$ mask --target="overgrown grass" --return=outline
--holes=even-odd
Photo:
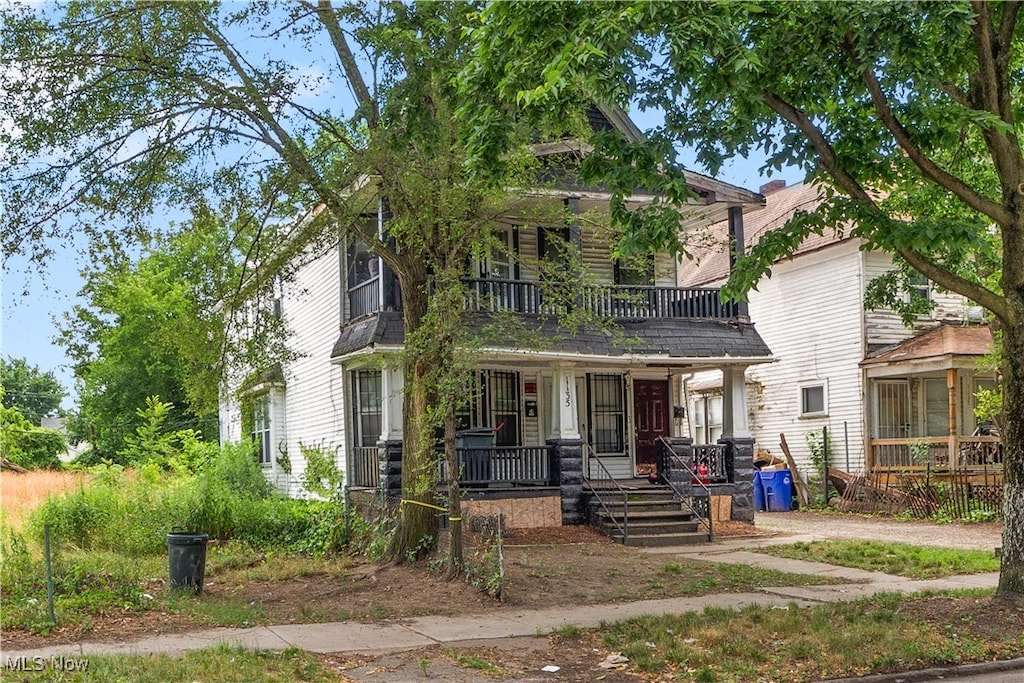
[[[4,681],[23,681],[27,682],[50,681],[70,682],[101,681],[112,683],[164,683],[168,681],[222,681],[226,683],[283,682],[299,681],[315,683],[347,680],[341,673],[321,665],[313,655],[294,649],[282,652],[254,651],[227,646],[218,646],[177,656],[159,655],[66,657],[72,662],[87,662],[86,671],[63,671],[49,659],[42,660],[42,670],[20,672],[4,670]],[[30,659],[29,666],[36,666]]]
[[[816,680],[842,675],[862,675],[874,672],[896,671],[1019,656],[1024,640],[1019,628],[996,636],[974,636],[965,628],[951,632],[946,624],[925,622],[913,614],[914,601],[922,598],[887,594],[854,602],[837,603],[799,609],[794,605],[786,609],[752,605],[737,611],[710,607],[702,613],[638,617],[576,634],[560,633],[558,637],[581,648],[598,646],[621,653],[630,659],[630,666],[648,674],[690,681]]]
[[[835,565],[862,569],[917,579],[941,578],[955,575],[999,571],[999,562],[992,552],[973,550],[918,546],[903,543],[869,540],[837,540],[825,541],[799,542],[792,544],[757,547],[750,550],[779,557],[819,562]]]
[[[48,497],[84,485],[87,475],[81,472],[66,472],[51,470],[34,470],[26,473],[7,471],[0,472],[0,505],[2,509],[4,522],[15,530],[20,530],[26,517]]]

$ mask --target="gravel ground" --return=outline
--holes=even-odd
[[[896,541],[920,545],[985,550],[991,550],[1002,545],[1000,523],[942,524],[917,521],[905,521],[879,516],[864,516],[848,514],[823,514],[812,512],[778,512],[766,513],[758,512],[755,519],[755,526],[759,529],[766,529],[777,533],[802,537],[809,537],[813,540],[840,539],[866,539]]]

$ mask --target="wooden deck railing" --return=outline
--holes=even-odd
[[[1001,438],[996,436],[955,436],[951,437],[928,437],[893,439],[872,439],[869,443],[868,467],[871,471],[882,469],[920,470],[946,467],[954,469],[977,467],[1002,467],[1003,453]]]
[[[548,446],[498,446],[494,447],[457,449],[460,472],[459,480],[461,484],[468,487],[477,487],[491,485],[549,485],[553,483],[551,461],[553,449]],[[440,482],[447,481],[446,464],[442,454],[438,461]]]

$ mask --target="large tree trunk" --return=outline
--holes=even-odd
[[[997,597],[1024,602],[1024,219],[1019,219],[1014,230],[1004,230],[1003,270],[1001,284],[1006,298],[1007,310],[1003,323],[1002,376],[1003,406],[1005,418],[1003,434],[1004,499],[1003,510],[1003,539],[1000,575]]]
[[[417,353],[406,358],[403,406],[402,496],[399,512],[398,525],[387,555],[394,561],[415,560],[432,550],[436,544],[436,531],[434,493],[437,478],[434,463],[434,436],[428,414],[430,402],[429,381],[429,361]],[[403,318],[407,340],[413,330],[418,330],[427,312],[427,285],[424,271],[423,277],[407,273],[401,279],[403,298]]]

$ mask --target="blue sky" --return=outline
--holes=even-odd
[[[5,357],[23,357],[44,371],[53,371],[58,379],[69,392],[73,391],[74,380],[69,361],[62,348],[53,341],[57,333],[56,322],[79,301],[77,293],[83,284],[79,272],[84,263],[84,255],[73,245],[56,245],[53,257],[41,273],[22,258],[11,258],[4,266],[2,287],[3,321],[0,347]],[[717,176],[721,180],[756,191],[760,185],[772,179],[783,178],[790,184],[801,180],[800,172],[790,171],[764,178],[758,172],[759,160],[737,159],[727,164]],[[72,398],[64,401],[64,407],[72,408]],[[643,117],[637,117],[639,126],[644,127]]]
[[[53,256],[41,272],[24,258],[14,257],[4,263],[2,285],[2,326],[0,330],[0,352],[7,357],[23,358],[45,371],[53,371],[65,388],[73,394],[74,380],[69,361],[62,348],[53,341],[57,333],[56,323],[79,301],[77,294],[83,283],[79,273],[84,264],[84,251],[74,244],[53,245]],[[302,96],[307,106],[350,109],[351,97],[345,88],[339,88],[340,76],[331,70],[330,61],[305,53],[295,53],[291,66],[300,73],[308,89]],[[760,159],[738,159],[727,164],[717,176],[721,180],[753,190],[770,179],[783,178],[792,183],[801,179],[801,174],[793,170],[767,178],[759,176]],[[276,57],[281,47],[265,37],[242,36],[247,46],[257,52],[262,49]],[[642,130],[662,123],[658,112],[633,113],[634,119]],[[682,154],[682,163],[699,171],[704,171],[692,163],[692,157]],[[73,402],[69,397],[63,405],[69,409]]]

